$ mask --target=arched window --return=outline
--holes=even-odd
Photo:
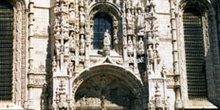
[[[108,30],[110,35],[111,35],[111,48],[113,48],[112,41],[113,43],[112,32],[112,20],[110,16],[105,13],[97,13],[94,17],[94,33],[93,48],[96,49],[101,49],[103,48],[103,44],[104,34],[106,30]]]
[[[13,57],[13,8],[10,4],[6,2],[0,1],[0,100],[12,100],[12,81]]]
[[[206,98],[207,96],[206,78],[205,61],[205,54],[204,43],[203,34],[202,21],[202,17],[200,13],[195,9],[191,8],[187,8],[184,12],[183,16],[184,34],[185,48],[186,66],[187,76],[188,90],[188,94],[189,98]]]

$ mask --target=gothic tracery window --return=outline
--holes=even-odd
[[[12,100],[12,74],[13,64],[12,66],[13,60],[13,7],[8,3],[1,1],[0,2],[0,100]]]
[[[113,48],[112,41],[113,43],[112,32],[112,20],[110,16],[108,14],[104,13],[97,13],[94,17],[94,32],[93,47],[95,49],[101,49],[103,48],[103,44],[104,34],[106,31],[107,29],[108,31],[111,36],[111,48]]]
[[[188,94],[189,98],[206,98],[207,96],[206,78],[205,61],[205,54],[204,43],[203,34],[202,21],[202,17],[200,13],[195,9],[191,8],[187,8],[184,12],[183,17],[184,32],[185,48],[186,66],[187,76],[188,90]]]

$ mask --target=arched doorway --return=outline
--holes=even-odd
[[[142,108],[143,102],[142,96],[143,96],[143,87],[141,82],[131,73],[120,67],[115,66],[111,65],[100,65],[102,66],[97,66],[90,69],[80,74],[78,78],[80,81],[80,78],[82,82],[77,88],[77,89],[74,94],[75,104],[75,109],[78,110],[88,110],[86,109],[93,110],[131,110],[139,108],[139,109]],[[76,86],[77,82],[76,80],[75,84]]]
[[[79,88],[75,95],[76,105],[78,105],[80,110],[83,109],[80,107],[86,107],[91,108],[95,110],[106,108],[104,109],[126,109],[130,110],[130,109],[134,108],[134,101],[135,97],[126,85],[127,84],[124,84],[122,80],[116,77],[103,74],[101,74],[90,78],[83,83]]]

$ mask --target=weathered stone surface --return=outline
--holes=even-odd
[[[8,108],[13,109],[57,110],[62,109],[68,110],[79,109],[86,109],[90,108],[96,110],[101,109],[103,110],[112,109],[145,110],[143,109],[156,110],[161,109],[165,110],[184,109],[215,109],[220,106],[220,84],[220,57],[219,47],[220,41],[220,19],[219,0],[8,0],[10,4],[14,7],[14,12],[13,73],[13,97],[12,101],[0,101],[0,109],[4,109]],[[183,15],[185,9],[190,7],[196,9],[201,13],[203,34],[205,51],[205,64],[207,87],[207,98],[191,100],[188,96],[188,91],[185,50],[184,38]],[[105,18],[110,18],[111,20],[102,19],[100,23],[95,22],[98,13]],[[103,48],[95,49],[94,45],[98,45]]]

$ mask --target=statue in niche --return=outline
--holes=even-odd
[[[104,42],[103,40],[104,45],[103,49],[104,53],[104,55],[110,55],[110,51],[111,39],[111,35],[109,33],[108,29],[107,29],[104,34]]]
[[[79,50],[80,48],[80,53],[82,56],[85,52],[85,43],[84,36],[82,34],[80,37],[80,45]]]
[[[138,42],[138,53],[139,55],[143,55],[144,53],[144,43],[142,38],[141,36]]]
[[[111,42],[110,43],[111,37],[109,33],[108,29],[107,29],[104,34],[104,46],[110,46]]]
[[[154,51],[153,53],[152,45],[149,45],[148,50],[148,59],[153,60],[154,56]]]
[[[81,6],[79,14],[80,16],[80,26],[84,26],[85,24],[85,13],[83,8]]]
[[[127,21],[127,25],[130,30],[133,26],[133,17],[130,10],[128,10],[127,13],[127,18],[126,16]]]
[[[144,20],[144,14],[140,11],[142,10],[138,10],[137,21],[136,25],[138,26],[136,27],[140,29],[144,28],[145,25]]]
[[[71,12],[70,10],[70,23],[73,24],[75,20],[75,13],[73,9]]]
[[[133,50],[133,42],[131,38],[131,36],[129,36],[128,39],[128,56],[132,57],[130,56],[132,56],[134,51]]]
[[[60,55],[61,47],[61,45],[59,41],[57,39],[55,44],[56,50],[56,55]]]

